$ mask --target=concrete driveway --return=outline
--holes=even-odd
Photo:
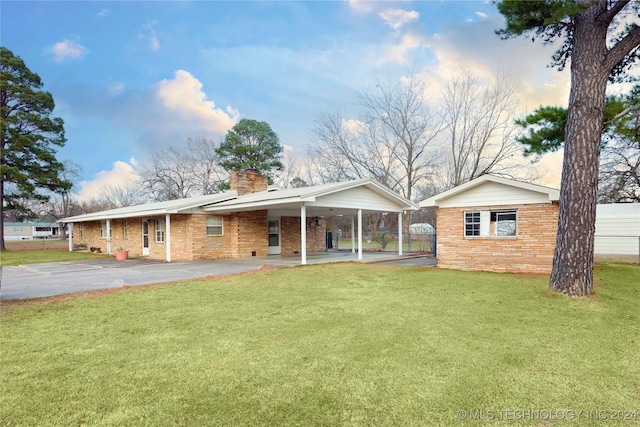
[[[272,256],[264,257],[182,262],[178,261],[169,263],[144,259],[135,259],[124,261],[117,261],[113,258],[52,263],[27,264],[2,268],[0,275],[0,299],[22,299],[42,297],[62,294],[149,284],[201,278],[209,276],[220,276],[258,270],[264,267],[273,268],[296,266],[300,263],[300,257],[289,257]],[[403,257],[365,253],[361,262],[384,262],[393,265],[434,266],[436,261],[430,257]],[[357,261],[355,255],[348,252],[335,252],[331,253],[310,254],[307,260],[309,264],[348,261]]]

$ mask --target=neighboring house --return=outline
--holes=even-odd
[[[596,213],[595,236],[594,252],[597,254],[608,255],[640,255],[640,203],[622,203],[618,204],[606,204],[598,205]]]
[[[420,207],[437,207],[437,263],[439,267],[455,269],[505,272],[547,273],[551,271],[556,238],[559,209],[559,190],[489,175],[485,175],[425,200],[420,203]]]
[[[58,223],[40,222],[3,222],[5,240],[26,240],[41,239],[60,238],[60,229]]]
[[[306,252],[326,251],[326,215],[352,216],[352,227],[358,237],[358,257],[362,258],[362,214],[377,212],[397,212],[401,227],[402,211],[417,210],[416,205],[375,181],[367,179],[319,186],[284,190],[268,187],[267,178],[252,171],[231,173],[231,191],[225,193],[154,203],[87,214],[63,219],[74,230],[69,245],[80,244],[88,248],[99,247],[103,252],[112,253],[118,246],[128,250],[131,257],[145,256],[167,260],[192,260],[277,255],[300,255],[302,264],[306,263]]]

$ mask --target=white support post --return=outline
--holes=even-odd
[[[352,216],[351,220],[351,252],[355,254],[355,218],[356,217]]]
[[[300,213],[301,221],[300,225],[301,227],[301,264],[303,265],[307,264],[306,253],[307,242],[306,233],[307,222],[306,213],[306,207],[304,203],[302,203],[301,210],[301,215]]]
[[[165,232],[166,236],[165,238],[166,252],[166,260],[167,262],[171,262],[171,231],[170,214],[166,214],[166,228]]]
[[[403,255],[403,243],[402,239],[403,227],[403,213],[399,211],[398,216],[398,254],[399,256]]]
[[[107,248],[107,254],[111,255],[111,222],[110,220],[106,220],[106,230],[107,236],[106,240]]]
[[[69,235],[68,240],[68,248],[69,252],[72,252],[73,250],[73,223],[69,223],[67,226],[68,231]]]
[[[358,260],[362,260],[362,210],[358,208]]]

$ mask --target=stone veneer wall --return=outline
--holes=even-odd
[[[223,216],[223,236],[206,236],[206,219],[209,215],[189,215],[183,214],[171,215],[171,260],[194,260],[247,257],[256,256],[268,256],[267,210],[260,211],[244,212]],[[129,251],[129,257],[137,257],[142,255],[142,218],[129,218],[128,223],[128,238],[123,238],[123,219],[111,220],[111,250],[113,254],[116,248],[121,246]],[[100,237],[100,221],[75,224],[73,244],[86,244],[88,250],[91,247],[100,247],[103,253],[107,253],[107,240]],[[149,230],[149,257],[155,259],[166,259],[166,226],[165,225],[165,242],[155,242],[155,219],[165,219],[165,217],[150,217]]]
[[[300,217],[281,217],[281,254],[286,255],[299,254],[301,249]],[[313,219],[307,217],[307,252],[326,252],[326,218],[318,218],[318,224],[314,227],[309,227],[308,223]]]
[[[437,262],[439,267],[464,270],[480,270],[500,272],[550,273],[555,246],[559,208],[557,202],[548,204],[514,205],[456,208],[439,208],[437,215]],[[517,237],[464,237],[464,211],[506,210],[518,209]]]

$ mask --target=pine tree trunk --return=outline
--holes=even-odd
[[[571,89],[566,129],[565,146],[560,196],[560,208],[557,237],[550,283],[551,289],[572,296],[584,296],[590,294],[593,288],[594,242],[597,188],[603,113],[607,82],[610,70],[605,68],[604,59],[607,51],[606,44],[607,28],[596,24],[596,17],[606,3],[602,2],[591,7],[575,18],[574,42],[571,63]]]

